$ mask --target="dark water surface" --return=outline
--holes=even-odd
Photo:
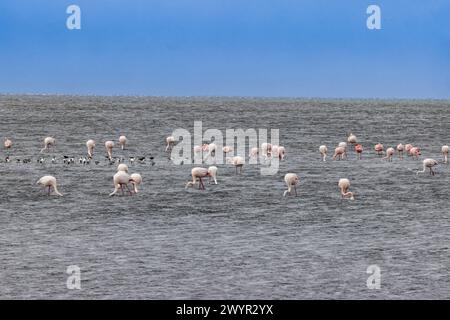
[[[380,160],[372,151],[374,144],[381,142],[387,147],[403,142],[421,146],[423,159],[429,157],[441,160],[440,147],[450,143],[450,101],[392,101],[189,98],[112,98],[51,96],[0,96],[0,138],[9,137],[15,142],[11,152],[1,148],[0,158],[33,158],[31,164],[0,163],[1,188],[0,201],[0,298],[98,298],[203,299],[400,298],[450,298],[450,167],[440,163],[435,177],[425,174],[416,176],[412,169],[421,168],[421,161],[395,159],[392,163]],[[183,188],[190,175],[191,164],[176,166],[166,159],[164,139],[176,128],[192,129],[194,120],[203,120],[203,129],[250,128],[280,129],[280,143],[287,148],[287,158],[275,176],[261,176],[258,166],[245,166],[242,176],[235,176],[233,167],[219,164],[218,185],[206,185],[206,191]],[[144,181],[138,196],[109,197],[115,168],[104,161],[104,140],[117,140],[120,132],[129,138],[129,150],[113,150],[116,156],[154,155],[156,164],[135,164],[130,170],[142,174]],[[318,146],[326,143],[330,151],[351,132],[355,133],[366,148],[363,160],[358,161],[352,151],[348,161],[319,161]],[[85,156],[85,141],[92,138],[96,141],[95,159],[102,162],[98,165],[64,165],[60,157],[64,155]],[[34,183],[45,174],[56,175],[64,197],[48,196]],[[295,172],[300,176],[299,197],[281,197],[285,188],[283,177],[286,172]],[[82,290],[66,289],[66,267],[78,264],[82,273]],[[366,268],[373,263],[381,267],[382,281],[381,290],[368,290]],[[341,200],[336,181],[343,177],[350,178],[356,201]],[[36,163],[45,136],[54,136],[57,140],[56,148],[45,156],[47,160],[43,165]],[[55,165],[49,161],[54,154],[60,161]]]

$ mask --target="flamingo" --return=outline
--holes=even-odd
[[[44,187],[48,188],[48,195],[50,195],[51,188],[53,187],[55,194],[59,196],[64,196],[58,191],[57,186],[56,178],[55,177],[50,175],[47,175],[42,177],[37,181],[37,184],[39,184],[43,186]]]
[[[294,188],[295,194],[296,197],[297,195],[296,185],[299,183],[299,177],[294,173],[287,173],[284,178],[286,184],[288,188],[285,192],[284,190],[283,197],[285,197],[287,193],[288,194],[291,195],[291,191],[293,187]]]
[[[328,150],[326,145],[322,145],[319,147],[319,151],[322,156],[322,160],[325,162],[326,161],[327,153]]]
[[[363,150],[363,146],[360,144],[356,144],[355,147],[355,152],[357,153],[359,161],[361,158]]]
[[[114,146],[114,142],[109,140],[105,142],[105,147],[110,161],[112,158],[112,150]]]
[[[46,150],[47,150],[51,147],[55,145],[56,141],[53,137],[46,137],[44,140],[44,148],[40,151],[41,153]]]
[[[420,149],[417,147],[412,147],[409,151],[409,153],[413,158],[418,159],[421,154]]]
[[[141,184],[142,180],[142,176],[138,173],[134,173],[130,175],[131,180],[130,181],[134,188],[134,192],[137,193],[138,193],[138,191],[137,186]]]
[[[407,155],[410,155],[409,152],[412,147],[413,149],[413,145],[411,144],[406,144],[404,147],[405,152],[406,150]]]
[[[384,146],[380,143],[379,143],[375,145],[374,149],[377,154],[377,155],[381,155],[383,154]]]
[[[218,168],[215,166],[210,166],[208,169],[209,183],[211,183],[211,180],[214,180],[214,184],[217,184],[217,172]]]
[[[133,180],[130,175],[126,172],[122,171],[118,171],[113,177],[114,187],[114,191],[108,196],[113,196],[117,193],[120,188],[122,192],[122,196],[124,193],[123,188],[124,184],[128,190],[130,195],[132,195],[132,194],[128,186],[128,183],[133,183]]]
[[[285,147],[283,146],[279,146],[278,149],[278,155],[280,160],[284,160],[286,156],[286,154]]]
[[[403,155],[405,148],[405,146],[404,145],[400,143],[401,144],[398,144],[396,148],[400,159],[402,160],[403,159]]]
[[[347,142],[351,144],[357,144],[357,139],[355,135],[351,133],[350,133],[348,137]]]
[[[92,158],[93,156],[93,152],[95,145],[95,141],[91,139],[86,142],[86,145],[89,158]]]
[[[233,152],[234,148],[233,150],[233,147],[229,146],[224,146],[222,149],[223,153],[226,154],[232,152]]]
[[[187,188],[191,186],[194,186],[197,181],[197,178],[199,181],[199,189],[204,190],[205,188],[203,183],[202,178],[209,176],[209,170],[205,168],[199,167],[195,167],[191,170],[192,180],[193,181],[188,181],[185,186],[185,188]]]
[[[167,137],[166,138],[166,147],[165,151],[167,152],[171,150],[175,142],[175,137],[173,136],[169,136]]]
[[[343,178],[339,180],[338,185],[341,191],[342,198],[349,198],[352,200],[354,200],[354,194],[348,190],[350,186],[350,182],[348,179],[344,178]]]
[[[423,173],[425,172],[428,167],[430,171],[430,175],[435,175],[435,173],[432,168],[437,165],[438,165],[438,162],[436,160],[432,159],[427,159],[423,160],[423,170],[420,171],[420,170],[416,172],[417,176],[419,173]]]
[[[262,143],[261,146],[261,152],[265,159],[267,159],[270,155],[271,157],[272,149],[272,144],[268,143]]]
[[[252,147],[249,153],[249,157],[254,159],[255,158],[257,157],[259,153],[259,149],[257,147],[253,147],[253,149]]]
[[[122,150],[124,150],[125,146],[128,141],[129,140],[125,137],[127,136],[121,135],[119,138],[119,145],[120,145]]]
[[[128,173],[128,166],[126,164],[122,163],[118,165],[117,170],[118,172],[121,171]]]
[[[234,165],[235,167],[235,174],[238,174],[238,166],[240,169],[240,174],[242,173],[242,169],[245,162],[244,158],[240,156],[234,156],[236,157],[228,158],[228,162]]]
[[[209,143],[211,144],[204,144],[203,147],[203,151],[208,151],[207,155],[206,155],[205,159],[206,161],[209,157],[213,157],[215,154],[216,148],[217,150],[217,145],[213,143]]]
[[[450,149],[448,145],[444,145],[443,147],[442,145],[441,151],[443,155],[444,159],[444,163],[447,164],[448,162],[448,157],[449,151]]]
[[[336,158],[339,158],[339,160],[342,160],[344,155],[346,155],[346,149],[342,147],[337,147],[335,150],[335,152],[333,156],[333,160],[336,160]]]
[[[340,147],[344,149],[345,151],[343,155],[342,153],[342,157],[346,156],[345,157],[347,160],[347,143],[345,142],[340,142],[338,145],[338,147]]]
[[[386,150],[386,156],[382,158],[385,159],[386,159],[390,162],[392,162],[392,158],[395,152],[394,148],[390,147]]]
[[[10,149],[12,146],[12,142],[9,138],[5,138],[4,142],[4,146],[6,149]]]

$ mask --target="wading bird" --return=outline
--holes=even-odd
[[[348,191],[350,186],[350,182],[348,179],[344,178],[343,178],[339,180],[338,184],[339,190],[340,188],[342,198],[349,198],[352,200],[354,200],[354,195],[352,192]]]
[[[87,151],[89,158],[92,158],[93,157],[93,153],[95,145],[95,141],[91,139],[86,142]]]
[[[40,152],[42,153],[43,152],[46,150],[47,150],[51,149],[49,148],[55,145],[56,141],[53,137],[46,137],[44,140],[44,148],[42,148]]]
[[[108,157],[111,162],[112,158],[112,151],[114,146],[114,142],[112,141],[107,141],[105,142],[105,146],[108,156]]]
[[[430,175],[435,175],[435,171],[432,168],[437,165],[438,165],[438,162],[436,160],[432,159],[427,159],[423,160],[423,170],[419,170],[416,174],[418,175],[420,173],[424,173],[426,170],[428,168],[430,172]]]
[[[326,145],[322,145],[319,147],[319,151],[322,156],[322,161],[326,162],[327,152],[328,150]]]
[[[295,192],[295,196],[297,196],[297,193],[296,186],[299,182],[299,177],[294,173],[287,173],[284,178],[284,180],[288,188],[285,192],[284,190],[283,197],[285,197],[287,193],[288,194],[291,195],[292,188],[293,188]]]
[[[55,177],[50,175],[48,175],[41,177],[37,182],[37,183],[46,188],[48,188],[48,195],[50,195],[51,189],[52,187],[53,189],[55,194],[59,196],[63,196],[62,195],[59,191],[58,192],[56,179]]]

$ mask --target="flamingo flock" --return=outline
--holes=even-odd
[[[116,173],[112,176],[114,190],[108,196],[113,196],[120,193],[125,196],[125,188],[129,195],[138,194],[139,187],[143,180],[139,173],[130,174],[128,165],[123,163],[124,159],[112,157],[115,145],[114,141],[109,140],[104,143],[107,158],[110,164],[118,164]],[[421,151],[419,147],[412,144],[400,144],[386,148],[382,143],[376,143],[373,148],[376,155],[388,162],[392,162],[396,153],[399,160],[404,160],[404,154],[414,160],[418,160],[421,155]],[[208,183],[218,184],[217,179],[218,168],[213,165],[207,168],[201,167],[194,167],[191,171],[192,180],[186,182],[185,188],[193,187],[198,183],[198,189],[205,190],[204,179],[209,178]],[[263,142],[259,148],[250,148],[249,159],[260,157],[265,160],[277,159],[281,161],[286,159],[286,147]],[[358,160],[362,160],[363,146],[358,140],[355,134],[349,133],[346,142],[339,142],[334,151],[332,161],[348,160],[348,146],[352,145]],[[226,158],[228,164],[235,166],[235,175],[241,175],[245,164],[245,157],[233,155],[235,149],[231,146],[224,146],[221,150]],[[211,160],[215,163],[215,156],[219,149],[215,143],[206,143],[193,148],[194,155],[202,157],[202,161]],[[294,194],[298,196],[297,187],[300,183],[300,177],[295,173],[290,172],[285,174],[284,179],[287,189],[283,192],[283,197]],[[54,176],[46,175],[37,180],[37,184],[43,187],[50,196],[52,189],[55,195],[62,196],[57,187],[57,180]],[[355,193],[350,191],[350,180],[346,178],[340,178],[337,184],[342,198],[355,200]],[[422,170],[416,170],[416,175],[429,171],[430,175],[434,176],[437,172],[433,169],[440,163],[433,158],[427,158],[422,161]],[[87,155],[79,159],[79,164],[88,165],[93,158],[96,143],[93,139],[86,140]],[[56,147],[56,138],[48,136],[44,140],[44,145],[39,153],[50,152]],[[175,136],[168,136],[165,140],[166,144],[165,151],[170,153],[176,142]],[[323,163],[327,161],[328,146],[324,145],[319,146],[320,159]],[[118,143],[122,151],[126,149],[129,139],[124,135],[119,135]],[[442,163],[448,164],[449,145],[444,145],[441,149],[443,159]],[[10,152],[13,148],[13,141],[9,138],[4,138],[4,148]],[[146,157],[129,157],[130,164],[134,164],[136,160],[142,164]],[[64,164],[74,164],[76,160],[72,157],[64,156]],[[36,161],[41,164],[45,162],[45,158],[41,157]],[[3,162],[8,163],[12,161],[8,155]],[[32,159],[23,159],[21,163],[30,163]],[[53,156],[51,162],[56,164],[57,158]],[[95,161],[96,165],[100,161]]]

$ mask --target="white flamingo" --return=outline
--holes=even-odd
[[[117,170],[118,171],[122,171],[128,173],[128,171],[129,169],[127,165],[123,163],[122,163],[118,165]]]
[[[203,183],[202,178],[207,177],[214,173],[214,169],[210,173],[209,169],[204,168],[200,167],[194,167],[191,171],[192,181],[188,181],[185,186],[185,188],[187,188],[195,185],[196,182],[199,181],[199,189],[204,190],[205,188]],[[217,169],[218,168],[214,167],[215,168]]]
[[[244,158],[240,156],[234,156],[236,157],[229,158],[227,159],[228,163],[229,163],[235,166],[235,174],[238,174],[238,168],[240,169],[239,172],[241,175],[242,173],[242,169],[245,162]]]
[[[435,175],[435,171],[432,168],[437,165],[438,165],[438,162],[436,160],[428,158],[428,159],[423,160],[423,170],[419,170],[416,174],[418,175],[420,173],[424,173],[426,170],[428,168],[430,172],[430,175]]]
[[[357,142],[357,138],[354,134],[350,133],[348,137],[347,142],[351,144],[356,144]]]
[[[50,195],[51,188],[53,188],[56,195],[60,196],[64,196],[58,191],[57,186],[56,177],[49,175],[47,175],[42,177],[37,181],[37,184],[39,184],[46,188],[48,188],[48,195]]]
[[[51,149],[49,148],[55,145],[56,141],[53,137],[46,137],[44,140],[44,148],[42,148],[40,152],[42,153],[43,152],[46,150],[47,150]]]
[[[173,136],[169,136],[167,137],[166,138],[166,147],[165,151],[167,152],[171,150],[175,142],[175,137]]]
[[[444,163],[447,164],[448,162],[448,157],[449,151],[450,149],[448,145],[444,145],[443,147],[442,145],[441,151],[443,155],[444,159]]]
[[[322,161],[326,162],[327,152],[328,150],[326,145],[322,145],[319,147],[319,151],[322,156]]]
[[[340,189],[342,198],[349,198],[352,200],[354,200],[354,195],[352,192],[348,191],[350,186],[350,182],[348,179],[344,178],[343,178],[338,181],[338,186]]]
[[[217,174],[218,168],[215,166],[210,166],[208,169],[209,182],[210,184],[212,179],[214,182],[214,184],[217,184]]]
[[[130,175],[131,181],[130,181],[134,188],[134,192],[137,193],[138,193],[138,189],[137,186],[139,186],[142,182],[142,176],[138,173],[134,173]]]
[[[132,193],[128,186],[128,184],[133,182],[133,180],[130,175],[126,172],[122,171],[118,171],[113,177],[114,189],[115,187],[114,191],[108,196],[113,196],[117,193],[119,189],[122,191],[122,196],[124,193],[123,186],[125,186],[128,190],[129,194],[132,195]]]
[[[296,186],[299,182],[299,177],[294,173],[287,173],[284,178],[284,180],[288,188],[285,192],[284,190],[283,197],[285,197],[287,193],[288,194],[291,195],[292,188],[293,188],[295,192],[295,196],[297,196],[297,193]]]
[[[119,138],[119,145],[120,145],[122,150],[124,150],[126,145],[128,141],[128,140],[125,135],[121,135]]]
[[[92,158],[93,157],[93,153],[95,145],[95,141],[91,139],[86,142],[86,145],[89,158]]]
[[[112,151],[114,146],[114,142],[112,141],[106,141],[105,143],[105,147],[110,161],[112,158]]]

